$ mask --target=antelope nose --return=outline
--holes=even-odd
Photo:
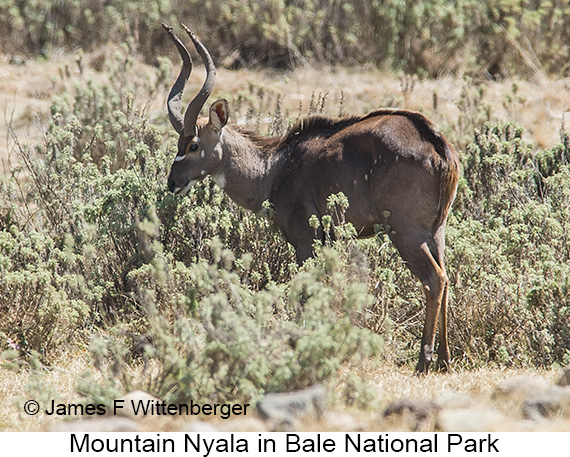
[[[175,187],[175,183],[172,177],[170,176],[169,175],[167,183],[169,191],[174,193]]]

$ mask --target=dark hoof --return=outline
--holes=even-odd
[[[420,354],[419,360],[416,369],[416,374],[420,375],[423,374],[428,374],[431,362],[434,360],[433,355],[433,348],[428,345],[424,345]]]
[[[419,361],[415,369],[416,373],[416,375],[420,376],[423,375],[427,375],[429,372],[430,364],[431,363],[423,361]]]
[[[445,360],[439,359],[437,364],[437,368],[439,372],[446,373],[450,371],[450,365],[449,360]]]

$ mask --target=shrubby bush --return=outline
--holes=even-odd
[[[128,274],[133,286],[133,296],[144,307],[149,323],[138,352],[131,355],[135,362],[129,364],[132,342],[127,333],[119,333],[106,341],[95,341],[92,350],[106,381],[102,384],[93,383],[88,375],[79,389],[89,397],[109,402],[114,392],[139,388],[145,389],[171,401],[188,401],[193,398],[202,401],[248,401],[259,398],[263,393],[287,391],[308,386],[330,379],[345,362],[356,361],[380,353],[381,339],[356,324],[362,321],[362,308],[372,301],[365,284],[355,282],[346,274],[347,260],[335,251],[328,251],[319,256],[315,264],[294,275],[288,285],[272,283],[261,290],[253,290],[240,278],[251,261],[251,254],[239,259],[216,239],[210,242],[211,259],[186,264],[168,261],[168,255],[157,240],[159,224],[155,215],[151,214],[139,228],[149,237],[145,243],[152,256],[146,264]],[[138,376],[124,376],[130,370],[136,370]],[[104,364],[108,356],[113,362]]]
[[[87,80],[79,82],[72,93],[55,99],[44,141],[35,145],[17,144],[23,161],[0,185],[0,338],[4,349],[16,349],[23,358],[38,353],[47,364],[72,345],[90,348],[95,368],[105,376],[86,375],[79,388],[90,399],[104,402],[128,388],[144,388],[172,401],[195,397],[206,400],[247,401],[267,392],[294,389],[333,378],[339,367],[380,353],[381,337],[390,341],[391,358],[411,369],[419,352],[425,305],[423,293],[379,225],[376,237],[358,242],[343,215],[350,203],[341,195],[330,196],[328,216],[307,221],[316,230],[321,224],[329,236],[316,247],[317,255],[300,268],[293,261],[293,252],[274,225],[270,204],[258,215],[237,207],[207,178],[182,199],[169,194],[164,186],[176,143],[165,123],[151,124],[131,94],[164,86],[164,67],[149,78],[126,78],[130,63],[128,51],[108,61],[111,80],[102,84]],[[462,156],[463,175],[448,227],[447,267],[450,278],[450,340],[457,365],[471,367],[493,362],[500,365],[546,365],[570,362],[568,217],[570,138],[562,128],[558,146],[537,153],[524,139],[524,129],[520,125],[483,123],[489,114],[475,108],[464,126],[449,126],[462,139],[473,126],[476,132]],[[270,130],[280,131],[288,121],[277,111]],[[464,103],[477,96],[464,94]],[[348,384],[361,385],[353,377]]]
[[[83,328],[89,317],[89,308],[85,300],[86,286],[82,277],[73,270],[75,258],[70,248],[65,242],[56,244],[52,238],[41,233],[24,231],[16,225],[11,224],[0,231],[0,313],[2,320],[0,327],[0,338],[5,349],[20,349],[25,355],[35,350],[46,358],[50,358],[69,350],[70,335]]]
[[[487,124],[477,132],[464,161],[464,178],[448,231],[448,255],[452,289],[454,296],[453,321],[463,325],[453,325],[455,339],[463,346],[464,355],[476,363],[491,359],[503,364],[523,364],[548,365],[554,362],[568,363],[570,351],[568,302],[569,298],[570,258],[566,235],[570,226],[570,216],[567,210],[568,166],[568,133],[561,132],[561,143],[550,150],[534,154],[531,146],[522,139],[523,127],[508,123],[497,125]]]
[[[534,75],[544,69],[548,72],[568,74],[570,15],[566,1],[535,2],[528,0],[495,0],[484,2],[470,0],[406,2],[398,0],[349,1],[345,0],[284,0],[260,1],[226,0],[215,2],[204,0],[155,0],[151,1],[119,0],[112,2],[97,0],[28,1],[6,0],[0,3],[0,26],[4,32],[0,49],[9,53],[46,53],[62,47],[73,50],[79,47],[89,50],[109,42],[122,42],[154,63],[158,55],[173,52],[159,24],[188,22],[201,37],[216,37],[207,41],[214,56],[221,56],[227,65],[259,64],[277,67],[292,67],[305,63],[375,64],[412,73],[436,75],[442,72],[468,70],[501,77],[510,74]]]
[[[143,113],[133,105],[132,87],[121,87],[111,95],[108,87],[85,81],[77,87],[73,98],[56,98],[43,145],[18,145],[24,163],[3,185],[0,225],[1,291],[0,312],[10,317],[0,322],[1,340],[24,355],[40,352],[46,364],[70,344],[91,348],[95,367],[105,374],[103,384],[85,382],[78,388],[92,400],[107,401],[120,390],[138,386],[170,399],[200,398],[214,400],[251,399],[269,391],[291,390],[331,379],[342,364],[380,353],[381,339],[361,325],[368,317],[364,311],[373,301],[361,274],[356,274],[344,252],[323,246],[321,255],[301,269],[293,262],[292,250],[274,228],[270,204],[260,216],[236,207],[209,179],[199,184],[184,198],[176,198],[164,188],[175,142],[164,140],[160,127],[150,125]],[[144,373],[134,377],[129,375],[140,366]]]

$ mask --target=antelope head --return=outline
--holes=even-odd
[[[168,187],[174,194],[186,194],[194,184],[211,174],[215,174],[222,161],[222,147],[220,143],[223,128],[226,124],[228,119],[228,108],[226,100],[218,100],[211,105],[209,112],[209,119],[198,119],[199,114],[210,95],[214,86],[216,75],[216,70],[210,54],[205,47],[187,27],[182,25],[192,41],[206,68],[206,79],[200,91],[189,104],[184,114],[182,114],[181,100],[185,85],[192,70],[192,60],[186,47],[174,33],[172,27],[162,25],[174,42],[182,58],[183,66],[169,94],[167,104],[170,122],[179,135],[177,155],[172,166],[168,180]]]

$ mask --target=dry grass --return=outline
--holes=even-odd
[[[382,417],[382,412],[391,402],[403,399],[414,399],[436,401],[444,401],[445,396],[456,395],[469,399],[472,408],[478,409],[491,408],[502,412],[506,420],[496,431],[509,431],[525,429],[557,431],[570,429],[570,419],[564,418],[531,424],[523,420],[519,405],[506,401],[491,398],[495,388],[501,381],[520,376],[541,377],[551,384],[556,382],[561,373],[559,369],[542,370],[536,369],[517,369],[483,368],[475,370],[459,370],[446,374],[433,373],[424,377],[418,377],[410,369],[398,367],[383,361],[374,365],[365,364],[358,374],[372,381],[369,389],[374,398],[367,407],[346,407],[339,400],[348,371],[341,372],[338,383],[331,387],[332,393],[329,413],[320,421],[309,420],[303,424],[303,430],[344,431],[341,427],[358,428],[367,431],[409,431],[411,424],[406,417],[388,420]],[[90,366],[90,362],[85,354],[71,354],[57,361],[52,369],[41,373],[41,384],[37,385],[39,377],[24,370],[16,372],[0,367],[0,431],[40,431],[48,429],[66,418],[54,418],[41,412],[35,416],[28,416],[22,411],[25,400],[37,399],[44,409],[48,407],[43,403],[52,400],[62,403],[79,403],[82,399],[75,391],[78,379]],[[180,430],[187,422],[178,418],[154,418],[141,422],[141,429],[148,431]],[[252,427],[256,422],[240,424],[234,424],[229,427]]]
[[[44,369],[39,373],[34,373],[27,370],[14,371],[0,366],[0,399],[2,406],[0,410],[0,431],[36,431],[46,429],[53,423],[53,419],[44,414],[40,413],[35,416],[30,416],[24,413],[23,406],[26,401],[32,399],[41,402],[39,395],[47,401],[52,399],[56,401],[77,403],[80,399],[75,391],[77,379],[86,370],[89,365],[88,357],[81,353],[68,354],[55,363],[51,369]]]
[[[546,430],[570,430],[570,421],[566,418],[541,424],[531,423],[523,418],[521,406],[523,400],[515,401],[510,398],[494,398],[493,394],[498,384],[504,381],[519,377],[540,377],[550,384],[556,384],[561,374],[561,369],[553,368],[548,370],[532,368],[525,369],[481,368],[472,370],[454,369],[448,373],[431,373],[427,376],[416,376],[411,370],[398,367],[387,362],[376,368],[368,369],[364,368],[362,374],[368,379],[372,380],[371,388],[376,398],[365,412],[355,408],[350,410],[361,423],[365,430],[384,431],[407,431],[412,425],[408,417],[385,418],[382,413],[390,403],[405,399],[433,401],[447,408],[471,408],[474,412],[484,410],[496,410],[504,415],[505,421],[493,431],[520,431],[524,429],[539,431],[541,426]],[[431,429],[435,424],[426,424]]]
[[[421,111],[443,128],[457,130],[457,119],[465,113],[464,95],[482,92],[482,96],[471,109],[486,105],[493,120],[517,121],[527,129],[527,139],[539,149],[548,148],[557,143],[563,114],[570,111],[570,79],[535,82],[512,80],[497,82],[485,80],[476,81],[466,78],[446,76],[433,80],[420,80],[416,78],[383,73],[374,68],[321,68],[305,67],[292,72],[257,71],[244,69],[239,71],[219,70],[216,89],[212,97],[240,98],[240,103],[231,106],[234,121],[244,121],[249,112],[270,115],[280,102],[283,116],[293,120],[308,113],[312,99],[315,106],[321,97],[326,97],[324,114],[335,116],[341,114],[363,114],[379,107],[391,106]],[[0,107],[3,117],[0,127],[0,159],[4,161],[12,155],[13,148],[8,127],[20,138],[29,138],[32,142],[42,137],[42,121],[48,117],[51,97],[71,90],[78,80],[98,79],[103,80],[109,77],[101,70],[100,53],[82,56],[78,65],[79,55],[56,55],[45,61],[26,61],[18,64],[10,63],[8,57],[0,55]],[[164,121],[164,104],[167,93],[166,88],[136,103],[145,107],[148,118]],[[203,72],[199,67],[191,78],[185,95],[188,100],[202,83]],[[155,75],[156,69],[136,60],[131,72],[139,75]],[[115,51],[111,48],[101,52],[109,56]]]

